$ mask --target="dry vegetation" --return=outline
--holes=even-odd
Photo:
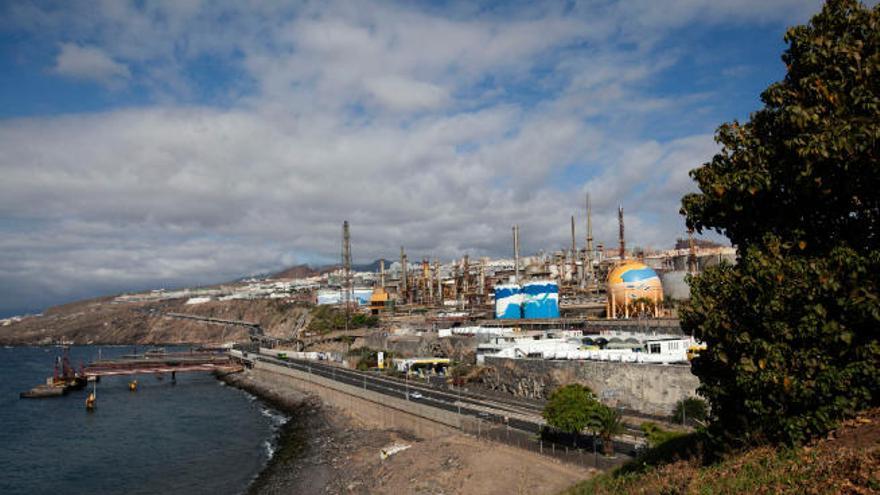
[[[779,493],[802,494],[880,494],[880,409],[873,409],[846,423],[826,437],[803,447],[794,448],[772,447],[760,447],[733,455],[716,464],[704,466],[693,460],[683,460],[626,474],[624,469],[584,482],[565,492],[569,495],[590,494],[728,494],[740,493],[759,494]]]

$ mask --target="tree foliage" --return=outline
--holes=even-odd
[[[723,149],[710,162],[690,173],[699,185],[702,193],[685,196],[683,203],[689,228],[712,229],[724,234],[737,246],[759,245],[768,233],[795,244],[806,253],[825,254],[841,242],[863,252],[879,248],[878,215],[880,211],[880,174],[877,169],[880,122],[878,111],[880,107],[880,30],[877,7],[870,11],[853,0],[831,0],[808,25],[791,28],[784,37],[789,46],[782,58],[788,68],[785,78],[767,88],[761,96],[765,107],[752,115],[748,123],[733,122],[721,125],[715,137]]]
[[[326,333],[336,330],[341,330],[346,328],[346,313],[342,309],[328,305],[319,305],[314,308],[311,313],[311,319],[309,325],[309,330],[319,333]],[[371,328],[378,326],[380,322],[379,317],[358,312],[355,312],[349,315],[348,328],[353,329],[366,327]]]
[[[556,389],[550,396],[542,415],[549,425],[563,432],[577,434],[594,424],[595,410],[599,404],[594,395],[587,387],[579,384],[569,384]]]
[[[551,395],[541,414],[550,426],[564,432],[576,435],[587,429],[595,436],[602,438],[603,453],[607,455],[613,455],[613,437],[623,432],[624,427],[621,414],[616,410],[601,403],[587,387],[579,384],[569,384],[556,389]]]
[[[837,420],[880,401],[880,347],[876,338],[880,322],[880,169],[877,162],[880,137],[880,7],[867,8],[852,0],[830,0],[808,24],[790,29],[785,38],[789,46],[783,57],[788,74],[761,94],[764,106],[744,124],[736,122],[722,125],[715,136],[722,150],[708,163],[690,173],[701,192],[683,197],[682,207],[688,226],[698,231],[714,230],[727,236],[738,247],[738,264],[714,267],[691,279],[691,304],[682,310],[682,327],[709,346],[693,363],[693,370],[701,380],[700,393],[711,402],[711,434],[729,444],[765,440],[797,443],[830,430]]]
[[[615,409],[599,403],[594,410],[593,415],[597,431],[602,441],[603,453],[610,456],[614,454],[614,449],[613,440],[614,436],[621,434],[624,430],[624,425],[621,413]]]

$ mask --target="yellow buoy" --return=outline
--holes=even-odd
[[[94,410],[94,409],[96,405],[96,397],[94,393],[95,392],[90,392],[86,400],[85,405],[87,410]]]
[[[129,382],[129,390],[133,392],[137,390],[137,386],[138,384],[137,380],[133,380]]]

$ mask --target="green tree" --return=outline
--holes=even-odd
[[[878,163],[880,120],[880,6],[869,9],[853,0],[830,0],[808,24],[791,28],[784,37],[789,46],[782,57],[788,69],[784,80],[771,85],[761,96],[764,106],[744,124],[734,122],[722,125],[715,136],[722,149],[710,162],[691,172],[701,192],[684,196],[681,207],[689,228],[716,231],[728,237],[738,248],[738,265],[713,267],[691,280],[691,303],[681,311],[682,329],[709,345],[693,362],[693,369],[701,381],[700,393],[711,403],[710,436],[728,445],[769,440],[796,444],[831,429],[838,420],[880,402],[880,347],[876,338],[880,320],[880,169]]]
[[[542,414],[548,425],[560,431],[573,434],[575,436],[595,422],[595,410],[600,405],[589,388],[579,384],[569,384],[556,389],[550,396]]]
[[[598,404],[593,413],[596,426],[596,430],[602,441],[603,455],[610,456],[614,454],[614,449],[613,440],[614,436],[621,434],[624,430],[624,426],[621,414],[615,409],[602,404]]]

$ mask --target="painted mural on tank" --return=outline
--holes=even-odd
[[[495,315],[497,319],[518,319],[522,317],[522,305],[523,297],[522,290],[518,285],[510,284],[505,285],[499,285],[495,287]]]
[[[523,299],[523,318],[532,319],[559,318],[559,314],[558,295],[559,291],[557,283],[552,281],[534,281],[524,284],[522,289]]]

